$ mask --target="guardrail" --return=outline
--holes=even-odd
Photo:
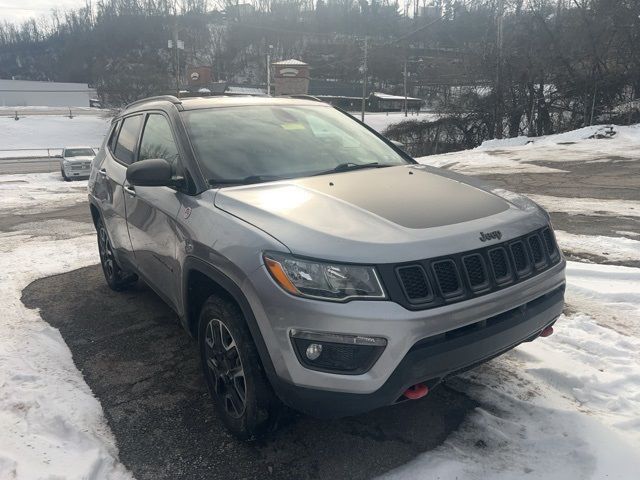
[[[0,117],[9,118],[16,120],[31,116],[60,116],[69,118],[73,118],[79,116],[102,116],[107,117],[114,116],[115,110],[92,108],[94,107],[49,107],[45,108],[29,107],[0,107]]]
[[[64,147],[49,147],[51,148],[9,149],[0,149],[0,162],[3,160],[18,160],[41,159],[42,163],[48,163],[50,167],[57,169],[61,157],[62,151]],[[100,147],[92,147],[96,153],[99,151]]]

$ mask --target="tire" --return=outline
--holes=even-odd
[[[107,283],[110,288],[115,291],[122,291],[131,287],[138,279],[137,275],[124,271],[117,262],[113,252],[109,236],[101,217],[99,217],[96,226],[99,251],[102,269]]]
[[[61,169],[61,173],[63,180],[67,182],[70,181],[70,178],[66,176],[66,175],[63,169]]]
[[[207,299],[201,310],[199,318],[198,339],[203,371],[216,411],[229,431],[242,440],[251,440],[262,436],[274,428],[284,408],[273,392],[264,372],[258,353],[242,313],[237,305],[220,297],[213,295]]]

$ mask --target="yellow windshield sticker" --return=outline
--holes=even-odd
[[[301,123],[285,123],[280,125],[286,130],[305,130],[305,126]]]

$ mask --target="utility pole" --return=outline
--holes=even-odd
[[[267,60],[266,70],[267,78],[267,95],[270,96],[271,94],[271,71],[270,67],[271,61],[271,51],[273,47],[273,45],[269,45],[267,50],[267,54],[266,58]]]
[[[176,93],[178,98],[180,98],[180,83],[179,60],[178,36],[177,21],[177,17],[174,26],[174,35],[173,44],[175,52],[174,51],[175,63],[175,71]]]
[[[176,17],[172,34],[172,39],[168,40],[168,49],[174,49],[174,64],[175,82],[176,96],[180,99],[180,69],[179,50],[184,49],[184,41],[178,40],[179,31]]]
[[[504,9],[504,0],[499,0],[498,6],[497,29],[496,47],[497,49],[497,66],[496,71],[495,94],[495,138],[500,139],[503,137],[502,87],[503,51],[503,31]]]
[[[368,39],[365,35],[364,42],[364,47],[363,70],[363,88],[362,93],[361,116],[361,121],[364,122],[365,116],[366,99],[367,83],[367,73]]]
[[[408,111],[407,84],[407,58],[405,54],[404,66],[403,70],[404,82],[404,115],[406,118],[408,114],[407,109]]]

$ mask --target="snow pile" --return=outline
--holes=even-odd
[[[487,364],[452,380],[450,386],[471,396],[481,405],[441,447],[420,457],[385,477],[391,479],[515,479],[530,473],[531,478],[559,479],[600,478],[635,479],[640,468],[640,375],[640,340],[637,335],[629,336],[603,325],[588,315],[582,313],[560,317],[553,336],[526,344]],[[640,309],[640,284],[631,285],[627,282],[610,282],[610,278],[622,279],[634,274],[636,283],[640,277],[640,269],[577,264],[570,262],[568,271],[569,305],[574,303],[574,291],[580,289],[589,268],[592,284],[582,286],[582,292],[598,290],[601,301],[617,304],[622,299]]]
[[[599,137],[608,137],[612,131],[615,132],[614,136],[618,136],[622,130],[622,135],[628,138],[629,127],[623,127],[604,125],[593,125],[559,134],[537,137],[520,137],[488,140],[482,143],[478,150],[490,150],[498,148],[523,146],[528,145],[550,145],[572,143]],[[638,130],[635,126],[630,129]],[[636,131],[636,138],[640,133]]]
[[[68,146],[80,146],[97,147],[101,145],[110,124],[110,119],[97,115],[84,115],[71,118],[60,116],[43,116],[26,116],[17,121],[11,118],[0,117],[0,157],[8,158],[13,157],[38,156],[47,156],[46,150],[42,151],[41,149],[58,149]],[[30,151],[24,152],[9,151],[13,149],[30,149]],[[51,154],[59,154],[61,150],[54,150]]]
[[[556,239],[564,252],[574,254],[580,256],[581,254],[594,255],[605,258],[610,261],[622,262],[625,261],[640,261],[640,241],[621,237],[593,236],[572,234],[561,230],[555,230]]]
[[[640,268],[619,266],[587,264],[574,262],[569,262],[567,267],[568,283],[568,301],[576,310],[592,312],[601,323],[629,334],[640,338]],[[637,352],[634,356],[640,358]],[[640,418],[640,409],[637,414]]]
[[[551,212],[563,212],[574,215],[605,216],[640,217],[640,202],[631,200],[582,198],[560,197],[532,194],[526,194],[527,197],[539,204],[547,210]]]
[[[482,151],[470,150],[469,151],[457,152],[441,155],[437,155],[417,158],[416,160],[420,163],[443,168],[449,168],[458,172],[468,174],[479,174],[483,173],[502,174],[525,173],[551,173],[564,172],[564,170],[550,167],[520,162],[509,154],[505,155],[501,153],[487,153]]]
[[[92,478],[127,479],[132,477],[117,460],[117,448],[103,416],[103,410],[73,363],[72,356],[59,332],[43,321],[36,311],[27,309],[20,300],[22,290],[33,280],[99,262],[94,233],[89,235],[90,225],[67,221],[63,226],[53,221],[22,225],[24,230],[13,232],[0,232],[0,340],[0,458],[0,479],[37,479],[41,478],[80,479]],[[30,208],[31,202],[39,206],[41,198],[37,195],[30,199],[25,188],[20,195],[23,208]],[[36,193],[42,176],[34,176],[28,182]],[[86,198],[86,192],[77,192],[77,199]],[[0,185],[8,179],[4,175],[0,180]],[[4,207],[4,195],[0,203]]]
[[[533,138],[521,137],[486,141],[476,149],[439,155],[417,158],[418,162],[434,166],[449,168],[463,173],[474,174],[548,173],[563,172],[561,168],[548,165],[552,163],[574,162],[605,162],[613,157],[617,161],[636,161],[638,157],[637,152],[640,147],[640,125],[632,126],[615,126],[613,138],[596,138],[605,136],[609,126],[593,126],[560,134]]]
[[[64,182],[59,172],[49,173],[19,174],[0,176],[0,212],[5,212],[9,210],[21,210],[21,213],[34,213],[38,211],[48,210],[70,206],[79,202],[87,202],[87,180]]]

